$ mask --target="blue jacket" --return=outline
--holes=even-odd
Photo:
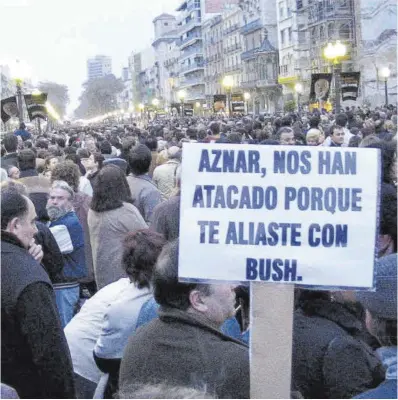
[[[57,226],[65,226],[69,233],[72,242],[73,248],[72,252],[68,253],[63,253],[64,262],[63,275],[68,282],[76,280],[87,276],[87,270],[85,262],[84,237],[83,229],[74,211],[72,211],[57,220],[51,221],[50,228]]]
[[[16,130],[14,134],[17,136],[21,136],[23,140],[24,141],[25,141],[31,138],[31,134],[28,131],[19,129],[20,130]]]

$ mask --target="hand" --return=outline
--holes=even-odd
[[[37,244],[36,243],[34,239],[32,239],[28,250],[31,255],[32,255],[34,259],[40,263],[44,255],[42,248],[42,246]]]

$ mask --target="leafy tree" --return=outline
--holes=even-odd
[[[285,112],[294,112],[296,108],[296,104],[294,100],[289,100],[284,103],[284,108]]]
[[[75,115],[79,118],[88,118],[97,116],[115,110],[117,102],[117,95],[124,90],[124,85],[122,81],[111,74],[104,77],[94,79],[87,81],[83,84],[83,92],[80,98],[80,105],[75,111]]]
[[[48,100],[60,116],[62,118],[66,113],[66,109],[69,102],[69,97],[68,88],[66,85],[62,85],[54,82],[46,81],[39,83],[39,90],[44,93],[48,93]]]

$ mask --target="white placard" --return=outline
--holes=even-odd
[[[294,283],[304,285],[355,288],[372,288],[376,240],[380,163],[378,150],[373,149],[276,146],[184,143],[183,148],[180,229],[179,268],[180,280],[260,281],[278,283]]]

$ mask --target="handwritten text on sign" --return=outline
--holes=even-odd
[[[183,147],[179,275],[182,280],[208,280],[286,282],[324,286],[373,287],[374,252],[377,224],[376,212],[377,208],[379,161],[377,151],[373,149],[345,149],[274,146],[211,144],[187,144]]]

